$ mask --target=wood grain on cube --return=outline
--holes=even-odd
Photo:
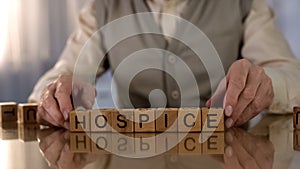
[[[22,104],[19,104],[18,107],[18,122],[21,123],[37,123],[36,118],[36,116],[38,105],[37,103],[26,103]]]
[[[127,156],[131,156],[135,154],[135,148],[134,133],[112,133],[112,153],[114,154]]]
[[[201,133],[202,141],[200,142],[203,142],[202,147],[203,154],[224,154],[225,145],[224,136],[224,132],[214,132],[212,133]]]
[[[202,108],[201,110],[202,114],[202,131],[206,132],[223,131],[224,131],[224,111],[223,109],[209,108],[211,109],[206,108]]]
[[[18,134],[19,140],[21,140],[25,142],[37,141],[37,136],[40,129],[40,126],[37,124],[25,124],[19,123],[18,126]]]
[[[293,124],[294,128],[299,129],[300,129],[300,120],[299,122],[300,118],[300,107],[294,107],[293,111],[294,109],[293,118]]]
[[[156,153],[159,154],[177,154],[178,152],[178,133],[161,133],[156,135]]]
[[[180,108],[178,111],[178,131],[181,132],[200,132],[201,130],[201,113],[199,108]]]
[[[73,132],[80,132],[89,131],[90,129],[90,111],[71,111],[69,114],[70,131]]]
[[[70,151],[74,153],[87,153],[91,152],[91,143],[90,136],[85,133],[70,133]]]
[[[17,103],[13,102],[8,102],[6,103],[0,103],[0,121],[1,123],[6,122],[12,122],[17,121]]]
[[[166,132],[164,131],[171,132],[177,132],[178,130],[178,124],[176,120],[177,120],[178,109],[174,108],[165,108],[167,109],[159,108],[161,109],[156,109],[155,113],[156,123],[156,132]]]
[[[111,132],[112,130],[112,115],[117,112],[116,111],[115,109],[100,109],[96,110],[91,110],[91,131],[94,132]]]
[[[112,114],[112,123],[113,131],[115,131],[121,133],[133,133],[134,131],[134,109],[120,109],[122,110],[114,111]]]
[[[293,149],[296,151],[300,151],[300,130],[296,130],[298,129],[294,130],[293,135]]]
[[[155,132],[155,110],[153,109],[135,109],[134,114],[135,124],[134,122],[135,132]]]
[[[199,141],[200,134],[198,133],[190,133],[186,134],[180,133],[178,135],[178,140],[180,140],[179,144],[178,145],[178,154],[183,155],[200,155],[202,152],[202,147],[200,142]]]

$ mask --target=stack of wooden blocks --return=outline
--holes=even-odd
[[[38,105],[34,103],[30,103],[18,104],[14,102],[3,102],[5,103],[0,103],[0,124],[1,128],[0,133],[0,138],[3,139],[15,139],[19,138],[20,140],[27,141],[32,141],[36,140],[37,130],[35,129],[39,129],[39,126],[36,121],[36,114]],[[29,129],[34,129],[32,130],[27,130]]]
[[[164,109],[123,109],[119,110],[113,109],[102,109],[96,110],[74,111],[70,112],[70,129],[71,133],[70,142],[70,148],[72,152],[83,153],[91,152],[96,153],[124,153],[130,154],[135,153],[138,155],[145,153],[158,153],[166,151],[169,153],[188,154],[224,154],[224,110],[211,108],[168,108]],[[209,138],[202,143],[198,141],[209,134]],[[171,144],[176,145],[170,149]]]

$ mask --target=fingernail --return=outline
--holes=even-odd
[[[69,129],[69,122],[64,122],[64,124],[63,124],[66,129]]]
[[[68,118],[68,111],[66,111],[62,114],[64,115],[64,119],[67,120]]]
[[[226,138],[225,138],[227,143],[231,143],[233,141],[233,137],[230,131],[226,133]]]
[[[233,153],[232,147],[231,146],[227,146],[229,147],[226,147],[225,154],[227,157],[232,157]]]
[[[211,106],[211,99],[206,102],[206,106],[209,107]]]
[[[230,105],[226,107],[225,110],[225,115],[229,117],[230,115],[231,117],[232,111],[232,106]]]
[[[231,128],[233,124],[233,120],[230,118],[228,118],[225,123],[227,128]]]

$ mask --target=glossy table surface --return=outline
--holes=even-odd
[[[66,130],[55,128],[43,128],[39,126],[31,125],[2,124],[0,135],[1,136],[0,147],[1,152],[0,165],[1,169],[9,168],[16,169],[22,168],[35,169],[58,168],[103,168],[108,169],[153,168],[157,169],[162,168],[189,168],[193,169],[200,168],[210,169],[225,168],[261,168],[292,169],[300,168],[300,152],[296,151],[300,145],[300,134],[293,130],[292,115],[271,115],[263,114],[256,122],[246,129],[238,128],[231,129],[223,133],[225,145],[224,146],[224,152],[216,153],[194,153],[189,154],[173,153],[167,153],[145,158],[128,158],[108,153],[78,152],[72,150],[72,139],[70,139],[74,133],[70,133]]]

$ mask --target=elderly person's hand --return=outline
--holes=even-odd
[[[274,97],[274,93],[271,79],[266,75],[263,68],[255,65],[245,59],[236,61],[232,64],[225,79],[220,83],[217,90],[210,100],[207,101],[206,105],[208,107],[212,106],[214,102],[218,102],[218,100],[223,98],[225,90],[225,96],[223,106],[225,109],[225,114],[228,118],[226,120],[225,124],[227,128],[234,126],[239,126],[243,124],[271,105]]]
[[[88,109],[92,108],[96,95],[96,91],[95,87],[90,84],[80,81],[72,81],[72,75],[60,75],[57,79],[49,84],[43,92],[41,96],[40,103],[38,108],[37,117],[37,121],[42,124],[68,128],[69,126],[68,121],[67,123],[68,117],[68,113],[73,110],[73,106],[72,101],[74,101],[76,106],[82,106]]]

